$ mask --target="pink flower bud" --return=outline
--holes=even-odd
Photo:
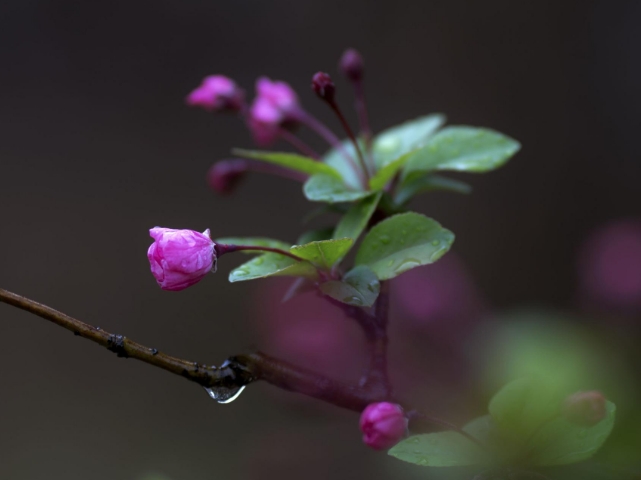
[[[150,262],[152,272],[162,290],[177,291],[182,290],[200,281],[208,272],[216,270],[216,258],[215,243],[211,240],[209,229],[202,233],[190,230],[178,230],[166,228],[157,227],[150,229],[150,236],[154,239],[154,243],[149,247],[147,255]]]
[[[567,397],[564,401],[562,407],[562,415],[570,422],[579,425],[588,427],[595,425],[605,418],[606,414],[606,400],[602,393],[598,391],[588,391],[586,392],[578,392]]]
[[[289,127],[297,125],[301,110],[296,93],[286,82],[273,82],[264,76],[257,80],[256,87],[257,95],[250,109],[247,123],[257,144],[264,146],[268,146],[278,139],[280,128],[285,125]]]
[[[368,405],[360,417],[360,428],[363,433],[363,440],[366,445],[376,450],[382,450],[390,448],[400,441],[406,435],[408,422],[400,405],[394,404],[387,402],[381,402]]]
[[[233,80],[221,75],[213,75],[207,77],[202,81],[201,85],[190,93],[186,100],[187,104],[191,106],[198,106],[210,111],[238,111],[244,106],[244,91],[237,86]]]
[[[341,71],[346,77],[352,81],[360,81],[363,75],[364,66],[363,65],[363,59],[357,50],[353,49],[349,49],[344,52],[339,63],[339,67]]]
[[[222,195],[230,194],[245,175],[248,169],[248,161],[241,159],[220,160],[210,168],[207,175],[207,180],[210,187],[216,192]]]
[[[296,112],[300,109],[298,98],[296,94],[289,84],[281,81],[272,81],[266,77],[262,77],[257,80],[256,87],[257,97],[268,102],[284,117],[288,117],[295,116]]]
[[[329,75],[325,73],[321,72],[317,72],[313,77],[312,82],[312,88],[317,95],[319,97],[330,102],[334,101],[335,91],[335,85]]]

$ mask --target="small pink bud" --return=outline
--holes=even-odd
[[[216,258],[215,243],[211,240],[209,229],[202,233],[191,230],[178,230],[166,228],[156,227],[150,230],[150,235],[154,240],[147,253],[152,272],[162,290],[177,291],[182,290],[200,281],[208,272],[216,270]]]
[[[585,426],[589,427],[595,425],[605,418],[606,414],[606,400],[602,393],[598,391],[589,391],[585,392],[578,392],[571,395],[564,400],[562,407],[562,414],[568,421],[577,425]]]
[[[233,80],[221,75],[213,75],[207,77],[202,81],[201,85],[190,93],[186,100],[187,104],[191,106],[198,106],[210,111],[239,111],[244,106],[244,91],[237,86]]]
[[[335,91],[335,86],[329,74],[321,72],[317,72],[313,77],[312,82],[312,88],[317,95],[319,97],[330,102],[334,101]]]
[[[352,81],[360,81],[362,78],[364,69],[363,60],[359,52],[354,49],[349,49],[344,52],[339,63],[339,67],[341,71],[346,77]]]
[[[248,161],[240,159],[220,160],[210,168],[207,175],[207,180],[210,187],[216,192],[222,195],[230,194],[236,187],[245,175],[248,169]]]
[[[297,95],[290,85],[285,82],[279,81],[272,81],[266,77],[260,77],[256,83],[256,89],[257,97],[268,102],[284,117],[288,117],[295,114],[300,108]]]
[[[257,144],[264,146],[270,146],[279,136],[280,129],[284,126],[291,127],[295,126],[298,122],[301,110],[296,93],[287,83],[278,81],[274,82],[264,76],[257,80],[256,87],[257,95],[250,109],[247,121],[248,126]]]
[[[366,445],[376,450],[382,450],[390,448],[400,441],[406,435],[408,422],[400,405],[394,404],[387,402],[381,402],[368,405],[360,417],[360,428],[363,433],[363,440]]]

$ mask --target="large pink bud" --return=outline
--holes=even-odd
[[[156,227],[150,230],[150,236],[154,239],[154,243],[149,247],[147,255],[151,266],[151,270],[159,285],[163,290],[176,291],[182,290],[200,281],[207,273],[216,269],[216,258],[215,243],[211,240],[209,229],[202,233],[190,230],[178,230],[166,228]]]
[[[220,75],[214,75],[205,77],[200,86],[191,92],[186,99],[187,104],[191,106],[198,106],[209,111],[237,111],[241,110],[244,104],[244,91],[237,86],[235,82],[227,77]]]
[[[363,433],[363,440],[366,445],[376,450],[382,450],[390,448],[400,441],[406,435],[408,422],[400,405],[387,402],[381,402],[368,405],[360,417],[360,428]]]

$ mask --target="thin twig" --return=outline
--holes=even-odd
[[[119,357],[136,359],[183,377],[204,387],[213,388],[219,387],[232,388],[243,386],[255,381],[262,380],[281,388],[306,395],[360,413],[368,404],[385,400],[400,403],[397,399],[381,397],[380,388],[366,388],[333,380],[315,372],[288,363],[261,353],[242,354],[231,357],[220,367],[206,365],[170,356],[120,335],[110,333],[100,328],[88,324],[40,303],[0,288],[0,301],[36,315],[100,345],[115,353]],[[443,420],[413,411],[410,418],[420,418],[431,423],[453,429],[464,435],[476,443],[480,443],[461,429]]]
[[[204,387],[239,387],[258,380],[262,380],[284,389],[304,394],[344,408],[360,412],[370,403],[381,400],[375,393],[359,387],[332,380],[309,370],[303,369],[261,353],[237,355],[224,362],[222,367],[210,366],[170,356],[150,347],[145,346],[124,336],[110,333],[100,328],[90,325],[47,306],[0,288],[0,301],[34,314],[98,344],[124,358],[133,358],[181,376]]]

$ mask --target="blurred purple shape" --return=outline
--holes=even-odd
[[[244,108],[245,103],[244,98],[244,91],[238,87],[234,81],[227,77],[222,75],[211,75],[204,78],[201,84],[187,96],[186,101],[187,105],[200,107],[208,111],[230,111],[237,112]]]
[[[314,292],[309,292],[298,294],[286,302],[281,301],[292,283],[291,279],[268,279],[262,283],[256,293],[254,317],[257,323],[257,328],[261,334],[259,349],[272,355],[345,381],[354,381],[358,379],[367,360],[365,349],[364,336],[353,320],[346,317],[340,309],[331,304]]]
[[[475,319],[484,311],[484,303],[478,290],[461,259],[454,252],[450,252],[436,263],[411,270],[395,279],[392,284],[395,297],[394,302],[398,307],[398,312],[414,326],[420,328],[428,325],[432,327],[447,322],[467,322]]]
[[[580,250],[579,257],[579,282],[580,294],[584,302],[599,307],[629,313],[635,313],[641,311],[641,220],[635,219],[625,219],[612,222],[598,229],[587,238]]]

